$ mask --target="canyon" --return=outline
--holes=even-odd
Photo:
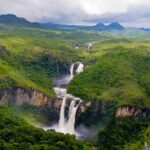
[[[93,116],[93,118],[98,118],[103,115],[107,113],[106,106],[107,108],[110,104],[108,102],[98,101],[100,102],[90,101],[84,101],[79,98],[67,93],[67,91],[66,87],[71,81],[74,77],[82,72],[83,72],[84,67],[83,63],[78,62],[74,63],[70,66],[70,74],[65,74],[67,75],[60,76],[54,79],[54,90],[56,94],[56,97],[51,98],[47,96],[41,92],[32,88],[21,87],[17,87],[8,89],[4,89],[0,91],[0,104],[2,104],[21,105],[25,103],[39,107],[46,107],[54,111],[51,112],[55,114],[56,118],[55,124],[49,127],[44,127],[44,129],[54,129],[59,132],[74,134],[76,134],[75,127],[80,124],[84,124],[84,120],[81,119],[83,118],[87,118],[89,114],[88,110],[90,109],[90,116]],[[122,117],[131,116],[135,117],[140,116],[148,116],[150,113],[149,109],[143,109],[128,105],[124,105],[119,107],[118,107],[116,111],[116,117]],[[52,115],[51,113],[50,116]]]

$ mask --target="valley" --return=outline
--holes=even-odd
[[[31,24],[24,20],[20,25],[20,22],[9,24],[0,20],[0,149],[25,149],[29,150],[31,149],[58,150],[60,149],[69,150],[143,150],[145,142],[150,147],[150,51],[150,32],[139,29],[122,28],[117,24],[121,29],[116,29],[108,30],[108,26],[101,30],[90,28],[82,29],[83,27],[73,30],[44,28],[35,23]],[[103,26],[101,24],[96,26]]]

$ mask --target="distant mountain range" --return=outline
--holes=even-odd
[[[0,23],[3,24],[18,26],[29,27],[44,28],[48,29],[63,30],[94,30],[98,31],[109,30],[123,30],[124,28],[123,26],[118,23],[112,23],[108,25],[104,25],[103,23],[98,23],[97,25],[93,26],[86,26],[70,25],[65,25],[50,23],[43,23],[43,24],[41,23],[31,22],[27,20],[24,18],[17,17],[16,15],[8,14],[4,15],[1,15],[0,18]]]
[[[17,17],[16,15],[11,14],[7,14],[5,15],[0,15],[0,24],[4,24],[22,27],[39,28],[53,29],[56,30],[87,30],[104,31],[109,31],[116,30],[121,31],[125,29],[122,25],[117,22],[109,23],[111,24],[106,25],[102,23],[99,23],[93,26],[88,26],[72,25],[66,25],[50,23],[43,23],[31,22],[27,20],[24,18]],[[141,30],[146,31],[150,31],[150,28],[138,28]]]
[[[0,23],[3,24],[11,25],[18,26],[30,27],[34,27],[38,28],[42,27],[40,23],[32,22],[29,21],[24,18],[21,18],[11,14],[6,14],[8,15],[0,15]]]
[[[43,26],[43,27],[51,29],[59,29],[74,30],[94,30],[98,31],[109,30],[107,31],[112,30],[123,30],[124,28],[123,26],[116,22],[117,23],[112,23],[108,25],[106,25],[102,23],[98,23],[97,25],[91,26],[86,26],[70,25],[64,25],[49,23],[42,24]]]

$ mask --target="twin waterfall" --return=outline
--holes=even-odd
[[[76,113],[79,106],[82,101],[81,99],[70,94],[67,94],[67,88],[66,90],[65,85],[67,85],[73,79],[74,75],[74,74],[78,74],[82,72],[83,72],[84,65],[81,63],[77,63],[79,62],[72,64],[70,68],[70,75],[65,75],[67,76],[63,77],[56,81],[57,84],[55,85],[58,86],[54,88],[56,94],[58,98],[62,98],[63,99],[60,110],[60,115],[59,123],[56,128],[56,126],[53,128],[57,131],[65,133],[75,134],[75,127]],[[69,109],[67,115],[66,112],[66,107],[69,103]],[[61,83],[65,83],[67,84],[63,85],[65,87],[61,87]]]
[[[84,66],[84,64],[80,63],[76,64],[79,66],[77,67],[75,72],[78,74],[82,72],[83,72]],[[73,79],[74,75],[74,71],[75,63],[71,65],[70,70],[70,81],[69,82]]]
[[[59,131],[65,133],[75,134],[75,119],[77,110],[81,102],[82,101],[78,98],[76,98],[71,95],[67,94],[63,99],[60,111],[60,116],[59,123],[58,128],[59,126]],[[68,118],[66,121],[65,114],[65,108],[66,106],[67,98],[71,98],[73,100],[70,103],[68,114]],[[78,103],[79,104],[76,104],[77,100],[79,100]]]

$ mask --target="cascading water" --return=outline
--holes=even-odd
[[[95,43],[98,43],[96,42],[90,42],[85,45],[87,45],[87,49],[90,50],[93,46]]]
[[[88,49],[89,51],[92,46],[92,43],[90,42],[86,45],[88,45]]]
[[[80,63],[79,64],[77,69],[76,70],[77,75],[78,74],[82,72],[83,72],[84,64]]]
[[[72,64],[70,68],[70,81],[73,79],[74,75],[74,65],[76,64]]]
[[[78,74],[83,71],[84,66],[82,63],[75,63],[71,65],[70,70],[70,75],[67,75],[61,79],[57,80],[56,82],[58,86],[54,88],[56,94],[58,98],[63,98],[60,110],[60,117],[58,125],[51,127],[51,129],[55,129],[57,131],[65,133],[75,134],[75,125],[76,113],[79,106],[81,102],[81,99],[74,96],[70,94],[67,94],[67,89],[64,87],[60,87],[61,83],[66,83],[66,86],[74,77],[74,72]],[[65,110],[67,103],[68,100],[71,100],[70,104],[69,104],[68,119],[65,118]],[[75,66],[75,64],[79,65],[78,66],[76,70],[74,70]],[[62,80],[66,79],[65,80],[65,81]],[[67,83],[66,81],[67,79]]]
[[[69,133],[74,134],[75,134],[75,119],[77,110],[81,102],[81,101],[78,102],[80,103],[75,106],[75,102],[74,101],[76,100],[73,100],[70,105],[69,114],[69,118],[66,125],[67,128]]]
[[[60,111],[60,117],[59,121],[58,130],[60,132],[66,133],[75,134],[75,119],[77,110],[81,102],[81,100],[80,99],[73,96],[69,94],[67,94],[63,99],[63,100]],[[68,116],[68,119],[65,118],[65,110],[67,99],[72,99],[71,103],[70,101]]]
[[[67,93],[67,89],[65,88],[55,87],[54,90],[58,98],[64,98],[65,97]]]
[[[72,110],[73,109],[75,105],[75,101],[73,99],[70,104],[69,109],[68,118],[71,116]]]
[[[67,96],[66,95],[63,99],[60,111],[60,115],[59,124],[59,130],[62,131],[64,130],[65,124],[65,114],[64,116],[65,112],[66,100]]]

